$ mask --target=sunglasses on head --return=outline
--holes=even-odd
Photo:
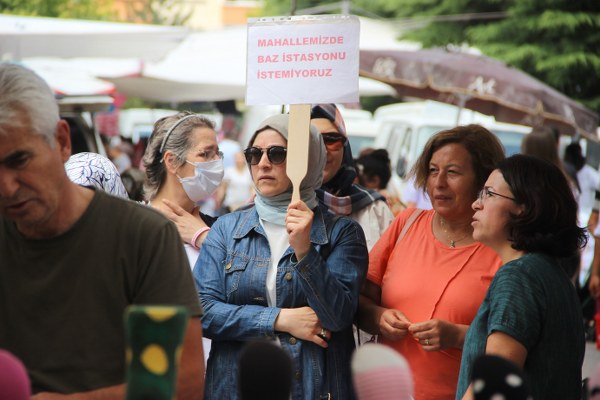
[[[287,153],[287,148],[280,146],[272,146],[264,149],[257,147],[250,147],[244,150],[245,159],[248,164],[253,165],[257,165],[261,161],[264,152],[266,152],[269,162],[275,165],[281,164],[285,161]]]
[[[322,133],[322,136],[324,143],[328,149],[333,150],[338,150],[342,148],[345,143],[347,139],[345,136],[341,135],[338,133]]]

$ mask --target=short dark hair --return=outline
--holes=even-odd
[[[391,177],[391,164],[388,152],[386,149],[376,149],[359,157],[356,162],[360,167],[361,174],[370,179],[376,176],[380,178],[379,189],[385,189]]]
[[[569,144],[565,149],[564,158],[565,163],[569,163],[573,165],[577,171],[581,170],[585,165],[587,159],[583,156],[582,149],[579,143],[574,142]]]
[[[432,136],[426,144],[422,153],[417,160],[411,171],[411,175],[415,175],[415,182],[417,187],[426,188],[427,180],[429,173],[429,164],[434,153],[441,148],[446,145],[454,143],[464,146],[467,151],[470,155],[472,160],[472,167],[476,175],[474,194],[480,191],[489,175],[494,169],[498,162],[505,158],[504,149],[501,143],[497,137],[487,129],[477,124],[471,124],[464,126],[458,126],[451,129],[441,131]]]
[[[518,215],[511,215],[508,225],[509,238],[514,249],[529,252],[537,252],[556,257],[568,257],[573,255],[587,243],[587,236],[584,229],[577,226],[577,202],[564,174],[557,166],[552,163],[533,156],[516,154],[498,163],[498,169],[509,187],[516,202],[524,206],[524,211]]]

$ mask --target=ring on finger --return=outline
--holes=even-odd
[[[324,340],[327,340],[327,331],[323,328],[322,327],[320,333],[319,333],[316,335],[320,337]]]
[[[428,346],[430,345],[430,341],[428,338],[424,340],[424,344]]]

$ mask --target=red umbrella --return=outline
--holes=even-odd
[[[529,75],[492,58],[442,49],[425,49],[417,51],[408,51],[394,50],[389,51],[371,50],[360,51],[360,75],[381,81],[393,86],[401,97],[407,96],[435,100],[463,107],[493,116],[499,121],[530,126],[549,126],[558,128],[563,133],[573,135],[578,133],[597,140],[598,115],[554,89]]]

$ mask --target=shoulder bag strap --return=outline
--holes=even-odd
[[[403,238],[406,234],[408,230],[410,227],[418,217],[424,210],[422,209],[415,209],[415,210],[410,216],[407,220],[402,229],[397,239],[396,244],[397,245]]]

